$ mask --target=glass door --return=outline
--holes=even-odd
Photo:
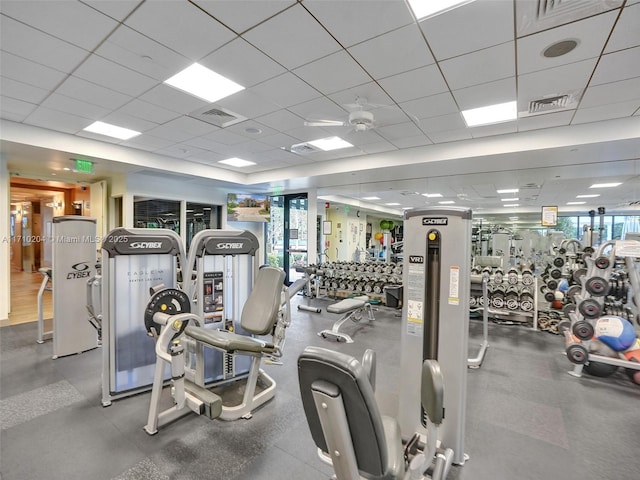
[[[308,265],[308,243],[307,220],[308,201],[306,193],[296,194],[275,196],[271,197],[271,217],[268,234],[268,260],[270,265],[277,266],[285,271],[287,285],[302,277],[303,273],[296,271],[296,267]]]

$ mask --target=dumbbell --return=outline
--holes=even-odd
[[[378,294],[382,293],[385,283],[380,281],[381,282],[376,282],[373,287],[373,292]]]
[[[493,276],[493,280],[496,284],[500,284],[503,282],[504,278],[504,273],[502,269],[501,268],[497,268],[494,273]]]
[[[559,268],[563,267],[565,263],[565,259],[562,257],[555,257],[552,263],[553,263],[554,266]]]
[[[599,297],[606,296],[610,288],[610,283],[604,278],[595,276],[588,278],[585,282],[585,288],[588,293],[595,297]]]
[[[534,284],[534,280],[535,280],[533,273],[529,270],[524,270],[522,273],[522,278],[521,280],[523,285],[528,286],[530,286]]]
[[[517,310],[519,306],[519,296],[517,288],[514,286],[510,286],[507,290],[505,294],[505,304],[508,310]]]
[[[477,304],[477,297],[473,296],[470,296],[469,301],[469,307],[471,308],[475,308]]]
[[[532,292],[527,288],[523,288],[520,293],[519,298],[520,309],[526,312],[533,311],[534,307],[534,298]]]
[[[517,269],[513,268],[511,269],[510,269],[507,275],[507,283],[510,285],[517,285],[519,281],[519,275]]]
[[[540,288],[541,293],[543,294],[546,301],[548,302],[552,302],[555,300],[555,296],[554,291],[556,290],[552,290],[546,285],[542,285]]]
[[[607,269],[610,265],[610,261],[608,257],[604,256],[598,256],[594,261],[595,266],[599,269]]]
[[[502,285],[498,285],[492,293],[491,302],[494,307],[500,309],[504,307],[505,297],[505,290]]]
[[[593,298],[589,298],[582,301],[578,306],[578,310],[585,318],[590,319],[594,319],[602,316],[603,311],[603,307],[598,301]]]

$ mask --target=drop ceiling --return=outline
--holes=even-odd
[[[313,0],[70,1],[4,0],[0,4],[0,147],[10,172],[49,179],[52,172],[73,182],[94,180],[119,173],[174,174],[183,181],[251,192],[292,191],[316,188],[320,197],[363,206],[370,204],[400,214],[403,206],[417,208],[448,200],[474,209],[475,214],[539,212],[542,206],[559,205],[561,212],[587,211],[602,205],[613,211],[633,211],[640,195],[640,0],[565,0],[557,3],[532,0],[477,0],[426,20],[417,22],[404,0],[339,1]],[[211,104],[168,86],[162,82],[196,61],[246,87],[241,91]],[[517,100],[519,116],[516,121],[467,128],[460,110]],[[305,127],[305,120],[345,120],[359,107],[374,114],[374,127],[359,133],[351,126]],[[327,152],[293,153],[290,146],[337,135],[355,146]],[[96,120],[143,132],[124,142],[82,130]],[[61,171],[78,154],[96,161],[96,172],[92,179]],[[601,181],[623,182],[619,188],[598,191],[602,195],[581,206],[565,205],[580,194],[592,193],[588,186]],[[222,128],[202,118],[213,109],[247,119]],[[557,41],[574,40],[577,48],[559,57],[545,57],[542,52]],[[496,189],[520,187],[518,207],[504,207]],[[564,95],[564,103],[541,113],[530,113],[530,103]],[[256,163],[241,169],[217,163],[232,156]],[[442,198],[425,198],[422,193],[441,193]],[[364,201],[365,196],[378,196],[380,200]]]

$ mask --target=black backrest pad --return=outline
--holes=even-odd
[[[313,439],[318,447],[324,452],[328,451],[312,394],[312,384],[316,383],[327,382],[336,386],[342,396],[359,470],[369,474],[381,476],[387,463],[387,449],[382,422],[373,391],[366,372],[359,362],[351,356],[323,348],[310,346],[305,349],[298,359],[299,381],[303,405]]]
[[[255,282],[251,291],[244,305],[241,317],[241,325],[243,329],[253,334],[262,335],[270,333],[277,320],[278,312],[280,308],[282,299],[281,295],[285,274],[283,270],[273,267],[265,267],[258,270]]]

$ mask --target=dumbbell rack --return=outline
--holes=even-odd
[[[487,267],[481,272],[489,277],[488,289],[490,294],[486,300],[482,296],[472,297],[470,304],[476,307],[484,307],[484,302],[488,302],[488,313],[491,318],[515,322],[526,323],[531,317],[533,330],[537,330],[538,308],[538,296],[537,279],[532,272],[526,271],[521,274],[516,269],[512,269],[505,275],[501,268],[493,269]]]
[[[384,290],[384,286],[398,286],[402,284],[402,263],[397,264],[380,262],[328,262],[313,266],[316,272],[315,289],[318,295],[322,293],[329,297],[338,298],[347,297],[351,295],[365,295],[384,302],[386,297]]]

